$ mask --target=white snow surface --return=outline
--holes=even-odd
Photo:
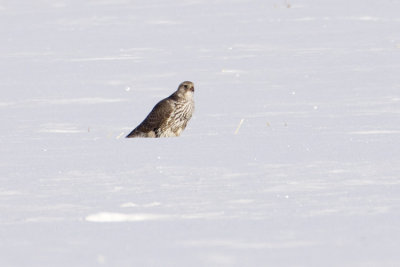
[[[220,0],[216,1],[196,0],[100,0],[8,1],[0,1],[0,91],[1,132],[0,136],[0,266],[344,266],[400,266],[400,1],[345,0]],[[171,94],[184,79],[195,82],[196,113],[181,137],[158,139],[124,139],[125,135],[142,121],[157,101]]]

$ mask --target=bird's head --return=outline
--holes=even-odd
[[[185,81],[181,83],[178,88],[177,93],[179,97],[184,97],[182,98],[190,99],[193,97],[194,89],[194,85],[192,82],[188,81]]]

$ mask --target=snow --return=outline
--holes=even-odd
[[[274,0],[260,1],[238,0],[138,1],[116,0],[86,1],[0,1],[0,33],[3,41],[0,50],[1,122],[0,143],[0,266],[341,266],[399,266],[400,218],[400,70],[399,1],[350,1]],[[124,139],[125,135],[142,121],[157,101],[171,94],[184,79],[195,82],[196,113],[181,137],[161,139]]]

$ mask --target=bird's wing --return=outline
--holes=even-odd
[[[173,103],[170,102],[173,101],[167,98],[162,100],[156,104],[156,105],[141,124],[134,130],[136,130],[140,132],[147,132],[152,131],[159,128],[163,123],[171,114],[173,110]]]

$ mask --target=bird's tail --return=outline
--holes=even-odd
[[[156,137],[154,133],[154,132],[145,133],[136,129],[133,130],[133,131],[126,136],[126,138],[137,138],[152,137]]]
[[[131,138],[140,137],[140,135],[138,131],[136,131],[136,129],[132,130],[126,137],[127,138]]]

